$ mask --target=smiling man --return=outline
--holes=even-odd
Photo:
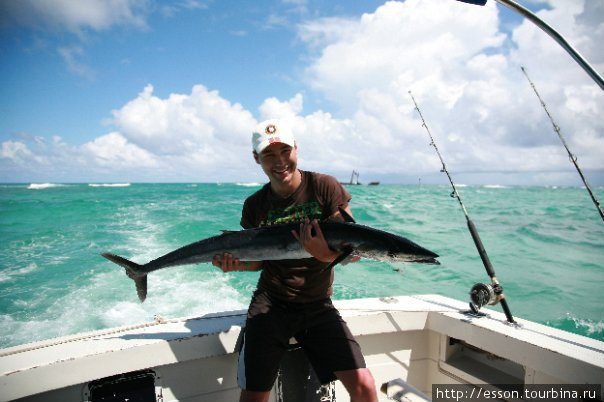
[[[242,390],[240,401],[267,401],[276,376],[281,358],[288,348],[290,338],[294,337],[302,347],[322,384],[339,379],[347,389],[353,402],[377,402],[374,380],[367,368],[359,346],[331,301],[334,273],[330,266],[339,254],[329,248],[317,221],[328,219],[343,220],[339,207],[352,215],[349,205],[350,195],[335,178],[327,175],[299,170],[297,166],[297,147],[292,130],[283,121],[267,120],[258,125],[252,134],[253,156],[270,181],[245,201],[242,213],[241,224],[243,228],[249,228],[283,223],[300,222],[300,229],[291,233],[313,258],[293,260],[242,262],[230,254],[215,257],[213,264],[224,271],[262,270],[255,293],[249,306],[243,344],[239,357],[238,382]]]

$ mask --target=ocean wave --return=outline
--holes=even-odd
[[[132,184],[128,183],[89,183],[88,186],[91,187],[128,187]]]
[[[38,270],[38,265],[35,263],[31,263],[25,267],[20,268],[16,269],[11,269],[3,271],[0,271],[0,282],[6,282],[14,279],[15,276],[19,276],[26,275],[30,273]]]
[[[263,184],[256,182],[252,182],[250,183],[236,183],[237,186],[252,187],[260,186]]]
[[[567,312],[565,316],[552,322],[547,322],[547,324],[561,329],[598,339],[604,340],[604,321],[599,319],[599,321],[591,319],[581,318],[571,313]]]
[[[16,274],[19,275],[24,275],[37,270],[38,269],[38,265],[35,263],[30,263],[28,266],[21,268],[15,271]]]
[[[26,188],[36,190],[52,188],[63,187],[67,186],[65,184],[47,183],[32,183]]]
[[[168,318],[189,317],[196,317],[215,312],[237,310],[244,310],[247,306],[247,295],[243,295],[230,285],[228,276],[211,271],[200,277],[198,269],[183,269],[157,273],[150,282],[148,298],[144,304],[139,302],[132,282],[123,274],[123,270],[111,269],[96,274],[91,281],[80,287],[67,287],[63,296],[58,298],[48,306],[40,309],[38,313],[17,318],[7,314],[0,314],[0,347],[8,347],[46,339],[90,331],[152,322],[156,315]],[[18,307],[31,309],[32,299],[17,298],[12,302]],[[48,294],[37,295],[45,299]]]
[[[508,187],[503,185],[499,185],[495,184],[496,185],[486,185],[482,186],[485,188],[496,189],[501,189],[508,188]]]
[[[577,329],[584,329],[587,335],[591,335],[600,334],[604,333],[604,321],[597,321],[586,319],[579,318],[575,317],[571,314],[568,314],[568,318],[573,321]]]

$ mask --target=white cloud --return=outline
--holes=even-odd
[[[49,142],[32,143],[32,150],[22,141],[6,141],[2,144],[0,158],[18,165],[23,174],[28,173],[31,177],[50,176],[52,181],[71,181],[74,174],[82,174],[85,180],[97,179],[138,181],[185,181],[200,180],[213,181],[220,177],[236,181],[243,171],[249,171],[254,164],[251,149],[250,129],[257,123],[253,116],[239,104],[233,104],[221,97],[217,91],[210,91],[200,85],[194,86],[190,94],[172,94],[163,99],[153,95],[153,87],[149,84],[138,96],[118,110],[113,111],[113,122],[119,130],[101,136],[80,146],[66,144],[60,137],[55,137]]]
[[[289,25],[290,23],[286,16],[274,14],[269,14],[271,15],[268,15],[262,27],[264,29],[273,29],[279,27],[283,27]]]
[[[494,7],[479,8],[484,13],[478,18],[465,7],[433,0],[409,0],[405,2],[388,2],[371,14],[364,14],[360,20],[349,21],[340,28],[341,21],[337,19],[328,19],[301,26],[301,38],[315,45],[317,36],[324,45],[321,54],[308,69],[311,84],[341,106],[356,109],[360,100],[360,93],[369,88],[391,91],[398,89],[403,95],[411,85],[422,79],[427,90],[435,91],[443,100],[452,101],[456,94],[449,94],[449,87],[439,84],[458,81],[459,76],[449,76],[448,72],[454,72],[453,67],[465,62],[481,50],[501,44],[505,36],[497,32],[497,15]]]
[[[131,25],[141,28],[146,28],[146,23],[144,15],[146,0],[80,0],[76,1],[68,0],[3,0],[0,5],[4,20],[12,21],[31,26],[41,26],[80,33],[84,29],[91,29],[97,31],[107,29],[114,25]]]
[[[389,174],[392,178],[437,173],[441,167],[407,92],[412,90],[451,172],[534,172],[532,184],[541,184],[540,180],[568,180],[571,165],[538,100],[519,69],[524,64],[584,169],[602,169],[604,149],[604,97],[601,91],[558,45],[528,21],[516,27],[508,38],[501,30],[498,8],[492,1],[485,8],[438,0],[408,0],[404,2],[387,2],[374,12],[355,19],[330,18],[305,22],[298,27],[299,36],[313,56],[305,71],[309,86],[332,103],[332,111],[318,110],[304,114],[304,96],[300,92],[285,100],[269,97],[259,107],[260,118],[279,117],[292,122],[300,149],[301,167],[335,174],[344,179],[353,168],[369,179],[372,175]],[[112,112],[114,131],[78,147],[58,140],[28,144],[17,140],[2,143],[3,166],[9,161],[23,165],[45,166],[45,171],[68,177],[70,169],[103,178],[118,175],[122,180],[187,181],[234,181],[263,179],[251,158],[249,131],[257,123],[252,113],[202,85],[195,85],[189,94],[174,93],[164,98],[154,95],[152,85],[148,85],[133,99]],[[598,38],[587,33],[604,31],[604,23],[590,14],[604,6],[604,0],[566,2],[550,0],[550,8],[539,13],[551,24],[562,29],[567,39],[599,64],[604,60]],[[604,71],[604,65],[596,64],[596,69]]]
[[[287,120],[291,120],[296,116],[302,112],[303,106],[303,98],[302,94],[297,94],[292,98],[284,103],[274,97],[269,98],[265,100],[259,109],[263,119],[276,118]]]
[[[0,4],[0,25],[9,24],[20,24],[40,30],[66,31],[78,36],[80,43],[85,43],[90,31],[104,31],[116,26],[133,26],[139,29],[147,29],[146,16],[147,0],[2,0]],[[82,45],[60,46],[57,51],[64,61],[69,71],[89,80],[93,80],[96,74],[93,68],[81,61],[85,54],[85,49]]]
[[[146,150],[142,149],[135,145],[130,143],[119,133],[113,132],[97,138],[94,140],[85,144],[81,147],[81,151],[90,155],[98,166],[106,167],[110,167],[118,169],[125,168],[143,168],[156,167],[158,163],[155,157]]]
[[[282,0],[283,4],[284,4],[289,7],[291,7],[290,12],[298,13],[301,14],[305,14],[309,12],[308,7],[308,0]]]
[[[0,157],[3,158],[9,159],[16,164],[21,165],[28,159],[33,155],[27,146],[27,145],[22,142],[16,141],[4,141],[0,150]]]
[[[372,13],[338,26],[339,21],[332,18],[300,25],[299,36],[314,50],[319,43],[321,50],[306,71],[311,84],[349,117],[348,141],[323,143],[324,148],[339,149],[339,154],[357,156],[349,168],[364,171],[376,170],[393,173],[438,168],[440,164],[434,157],[407,91],[411,89],[416,97],[449,167],[461,171],[565,170],[571,168],[544,112],[520,70],[520,64],[527,63],[551,111],[569,139],[584,168],[602,168],[604,122],[598,112],[604,109],[604,99],[599,89],[558,45],[527,20],[514,31],[512,37],[515,48],[510,52],[504,44],[505,34],[499,31],[498,11],[493,1],[483,8],[460,3],[435,0],[409,0],[405,2],[388,2]],[[552,1],[550,10],[540,12],[551,24],[566,29],[567,40],[591,50],[598,39],[584,34],[589,31],[579,17],[585,15],[582,2]]]
[[[161,5],[160,10],[161,14],[165,17],[169,18],[173,17],[178,13],[182,11],[186,11],[202,9],[207,9],[208,7],[206,3],[201,1],[193,0],[186,0],[181,2],[174,2]]]
[[[172,94],[165,100],[153,95],[153,87],[148,84],[139,95],[120,109],[113,111],[114,123],[119,130],[127,139],[157,155],[189,155],[209,150],[213,153],[219,154],[232,147],[238,147],[249,142],[248,132],[255,122],[251,114],[238,103],[232,104],[221,96],[217,91],[210,91],[202,85],[193,86],[191,94]]]
[[[73,46],[71,47],[63,47],[58,49],[58,52],[61,56],[65,62],[69,70],[74,73],[90,80],[94,79],[95,73],[92,68],[87,65],[78,59],[84,54],[83,48],[79,46]]]

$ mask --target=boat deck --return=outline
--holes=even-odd
[[[378,385],[397,378],[403,379],[425,394],[432,395],[432,384],[604,384],[604,342],[599,341],[520,319],[517,326],[509,325],[502,313],[486,309],[487,316],[479,318],[465,314],[468,304],[436,294],[382,298],[344,300],[334,302],[359,342]],[[167,320],[58,338],[0,350],[0,401],[23,399],[29,401],[90,401],[91,381],[123,373],[152,369],[156,394],[166,401],[235,401],[239,392],[236,383],[236,343],[245,321],[245,311],[232,311],[201,316]],[[338,401],[347,401],[348,395],[337,381],[334,386]],[[279,389],[274,389],[273,400],[280,401]]]

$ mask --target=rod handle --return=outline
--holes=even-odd
[[[484,247],[481,240],[477,230],[474,224],[468,216],[467,221],[467,225],[480,256],[487,272],[490,278],[495,277],[495,272]]]
[[[507,303],[507,300],[504,298],[503,297],[500,301],[502,308],[506,316],[508,322],[511,323],[515,323],[515,320],[514,320],[511,312]]]

